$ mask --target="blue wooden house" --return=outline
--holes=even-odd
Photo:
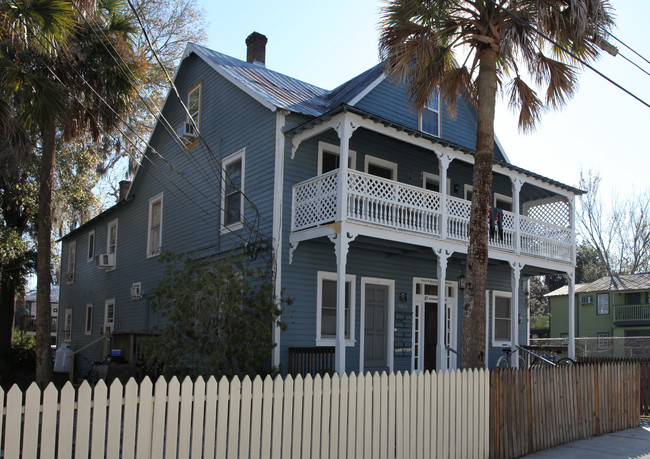
[[[271,361],[286,373],[290,353],[298,349],[333,349],[337,371],[412,370],[456,368],[461,326],[477,115],[472,105],[461,99],[457,116],[452,118],[435,93],[424,111],[417,112],[407,99],[405,86],[386,79],[381,63],[330,92],[271,70],[264,65],[266,38],[254,32],[247,40],[247,62],[190,43],[173,81],[182,101],[171,91],[150,141],[150,146],[129,189],[116,205],[62,238],[61,308],[69,319],[59,331],[61,341],[69,340],[77,350],[109,330],[127,358],[134,354],[138,335],[160,327],[160,316],[151,310],[152,295],[165,267],[157,261],[160,250],[216,257],[242,245],[254,249],[269,240],[277,292],[283,291],[294,303],[282,312],[288,330],[274,330],[275,348]],[[505,347],[526,342],[528,316],[522,287],[527,276],[561,272],[573,278],[575,259],[575,196],[581,191],[511,164],[497,141],[495,146],[493,206],[500,219],[490,235],[487,307],[486,365],[494,365]],[[89,360],[99,359],[100,344],[81,352]]]

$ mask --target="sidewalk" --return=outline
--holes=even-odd
[[[650,418],[641,418],[641,427],[629,429],[573,442],[558,446],[547,450],[534,453],[522,457],[531,459],[554,458],[587,458],[591,459],[610,458],[650,458]]]

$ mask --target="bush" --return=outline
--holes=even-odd
[[[23,389],[27,388],[34,380],[36,359],[35,340],[34,336],[26,332],[15,329],[12,348],[8,354],[0,357],[0,385],[6,390],[10,388],[13,384],[17,384]]]

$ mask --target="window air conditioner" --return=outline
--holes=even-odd
[[[96,267],[101,268],[113,267],[115,265],[114,261],[114,254],[100,254],[95,257],[95,261]]]
[[[133,283],[131,287],[130,288],[131,299],[140,299],[142,296],[142,291],[141,284],[142,283],[138,282],[137,283]]]
[[[584,296],[582,297],[581,298],[581,304],[591,304],[593,303],[593,299],[592,296]]]
[[[189,143],[198,137],[198,136],[194,128],[193,124],[188,122],[184,122],[177,128],[177,132],[178,136],[182,139],[185,144]]]

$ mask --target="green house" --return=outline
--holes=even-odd
[[[616,338],[650,336],[650,272],[630,275],[606,276],[591,283],[576,285],[575,294],[575,338],[600,338],[596,347],[601,350],[612,345],[608,338]],[[545,295],[549,299],[550,319],[550,338],[568,338],[568,288],[565,286]]]

